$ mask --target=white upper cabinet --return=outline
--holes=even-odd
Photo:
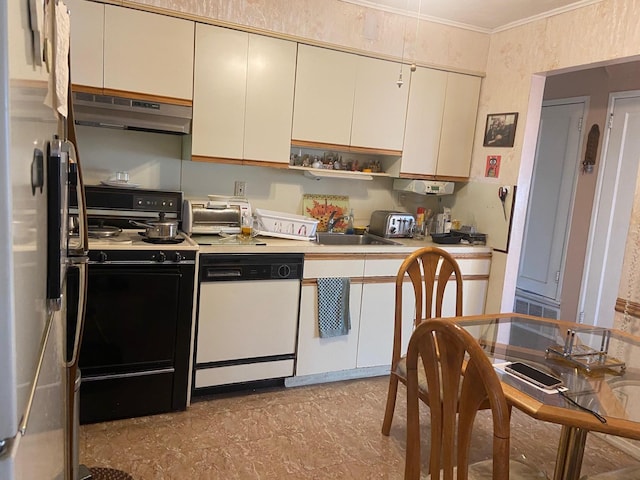
[[[105,5],[104,38],[104,88],[143,93],[188,100],[192,100],[194,37],[194,22],[110,5]]]
[[[412,176],[468,177],[469,173],[476,121],[481,79],[479,77],[419,67],[412,73],[401,167],[401,174]]]
[[[300,44],[298,50],[292,137],[296,140],[342,145],[350,145],[353,105],[355,93],[357,56],[327,49]]]
[[[198,24],[196,28],[196,43],[193,115],[192,155],[226,159],[289,163],[296,53],[296,44],[292,42],[208,25]]]
[[[122,91],[176,99],[190,102],[192,98],[193,68],[194,22],[126,8],[79,0],[69,0],[67,3],[71,12],[71,35],[72,81],[74,85]]]
[[[401,89],[397,86],[400,70],[400,64],[372,58],[359,56],[358,61],[350,145],[355,146],[402,151],[409,87],[405,84]]]
[[[473,76],[453,73],[448,73],[445,107],[443,118],[437,169],[435,174],[441,176],[469,177],[470,165],[476,124],[481,78]]]
[[[445,100],[447,81],[447,72],[427,68],[417,67],[416,71],[411,74],[410,87],[401,169],[401,173],[421,175],[435,175],[438,157],[442,122]]]
[[[396,84],[401,64],[307,45],[299,45],[292,138],[297,141],[400,151],[402,147],[408,92],[406,88],[400,90]]]
[[[99,88],[103,88],[103,70],[104,58],[103,54],[104,36],[104,15],[105,5],[84,0],[65,0],[70,11],[71,27],[71,80],[73,84]]]
[[[275,162],[289,164],[295,79],[297,43],[258,35],[249,34],[249,48],[244,132],[244,159]]]
[[[244,136],[244,113],[246,93],[248,34],[243,32],[201,24],[196,24],[196,34],[192,142],[192,155],[238,159],[242,159]]]

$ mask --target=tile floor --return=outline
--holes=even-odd
[[[273,389],[239,395],[220,396],[196,399],[188,411],[82,426],[80,432],[80,461],[88,466],[115,468],[129,472],[136,480],[297,479],[403,479],[405,428],[404,388],[400,387],[396,414],[390,437],[384,437],[380,431],[389,377],[373,378],[286,389]],[[535,421],[514,409],[512,421],[512,457],[524,454],[552,476],[560,427]],[[591,434],[588,438],[582,473],[591,474],[637,464],[636,460]],[[490,420],[483,412],[478,419],[477,436],[474,440],[473,461],[488,458],[490,454]],[[421,415],[428,433],[428,411]],[[428,455],[425,444],[423,459]]]

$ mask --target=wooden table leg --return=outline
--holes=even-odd
[[[563,426],[559,443],[554,474],[554,480],[579,480],[585,445],[588,431],[580,428]]]

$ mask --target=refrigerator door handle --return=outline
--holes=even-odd
[[[62,262],[62,238],[66,227],[63,223],[63,209],[64,205],[63,190],[63,184],[62,169],[63,157],[60,140],[54,139],[47,143],[47,169],[46,173],[47,197],[47,272],[46,295],[49,311],[59,311],[62,303],[62,281],[64,274]]]
[[[86,255],[88,250],[88,233],[86,209],[86,201],[81,169],[74,144],[70,141],[65,141],[65,149],[68,155],[69,181],[70,186],[75,187],[78,217],[78,238],[72,237],[72,232],[69,231],[69,255]]]
[[[88,256],[83,256],[79,257],[68,257],[69,268],[77,268],[79,271],[77,315],[75,321],[75,332],[73,346],[69,356],[66,361],[66,367],[74,369],[77,368],[79,357],[79,352],[83,334],[85,313],[86,309],[87,286],[88,278]]]

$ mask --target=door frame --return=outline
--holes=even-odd
[[[606,169],[611,166],[607,161],[607,157],[610,147],[612,128],[611,118],[615,112],[616,101],[631,98],[637,98],[640,104],[640,89],[621,92],[610,92],[607,110],[607,118],[606,133],[599,161],[598,175],[590,223],[589,234],[583,274],[580,290],[580,297],[578,305],[579,317],[578,322],[583,324],[585,306],[587,299],[588,280],[591,275],[590,271],[594,261],[594,245],[599,240],[605,239],[608,247],[607,251],[618,248],[624,253],[628,235],[621,236],[610,228],[601,228],[597,223],[598,212],[603,199],[603,185]],[[596,304],[596,310],[599,311],[604,284],[614,285],[618,292],[620,279],[622,271],[616,272],[616,281],[606,277],[604,268],[600,273],[600,286],[597,293],[599,298]],[[596,326],[613,327],[613,312],[612,314],[612,323],[604,325],[597,321],[593,321]],[[618,198],[618,184],[616,184],[616,190],[611,194],[613,198]],[[609,222],[613,221],[613,215],[609,215]],[[634,190],[636,184],[637,174],[634,178]],[[629,210],[629,220],[633,210]],[[611,246],[612,241],[616,244]],[[602,258],[603,263],[606,258]]]

